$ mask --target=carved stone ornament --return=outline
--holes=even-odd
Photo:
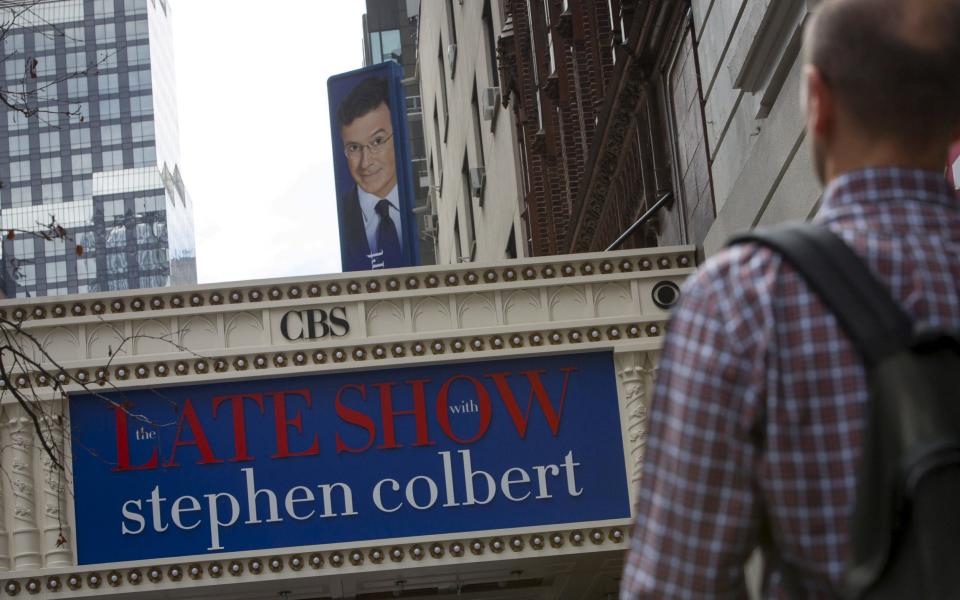
[[[629,454],[631,458],[629,469],[631,483],[635,485],[640,481],[647,434],[647,421],[650,399],[656,372],[656,365],[650,352],[629,352],[616,355],[617,373],[622,387],[623,409]]]

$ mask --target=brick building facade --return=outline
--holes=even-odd
[[[515,114],[528,252],[532,255],[604,250],[665,192],[672,192],[675,199],[627,241],[625,247],[686,243],[701,245],[715,215],[703,113],[702,95],[688,1],[642,2],[638,0],[501,0],[505,24],[497,45],[504,107],[509,105]]]

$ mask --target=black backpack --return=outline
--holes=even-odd
[[[799,272],[836,318],[865,361],[869,393],[861,463],[858,469],[855,506],[850,522],[850,554],[845,577],[846,588],[839,592],[842,597],[874,599],[923,599],[960,598],[960,335],[956,332],[915,330],[912,321],[849,246],[822,225],[801,224],[752,231],[734,238],[731,243],[757,242],[776,251]],[[773,562],[779,565],[786,589],[796,594],[800,571],[779,559],[774,548]]]

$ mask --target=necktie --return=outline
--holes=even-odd
[[[388,268],[398,267],[402,266],[402,252],[399,241],[395,224],[390,215],[390,204],[387,199],[382,199],[375,205],[375,211],[379,215],[380,219],[377,231],[377,243],[382,255],[379,262],[383,262],[383,267]]]

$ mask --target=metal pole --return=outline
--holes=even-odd
[[[661,207],[672,199],[673,193],[668,191],[661,195],[651,208],[647,210],[644,214],[625,231],[611,244],[607,247],[605,251],[610,251],[618,249],[637,229],[645,224]]]

